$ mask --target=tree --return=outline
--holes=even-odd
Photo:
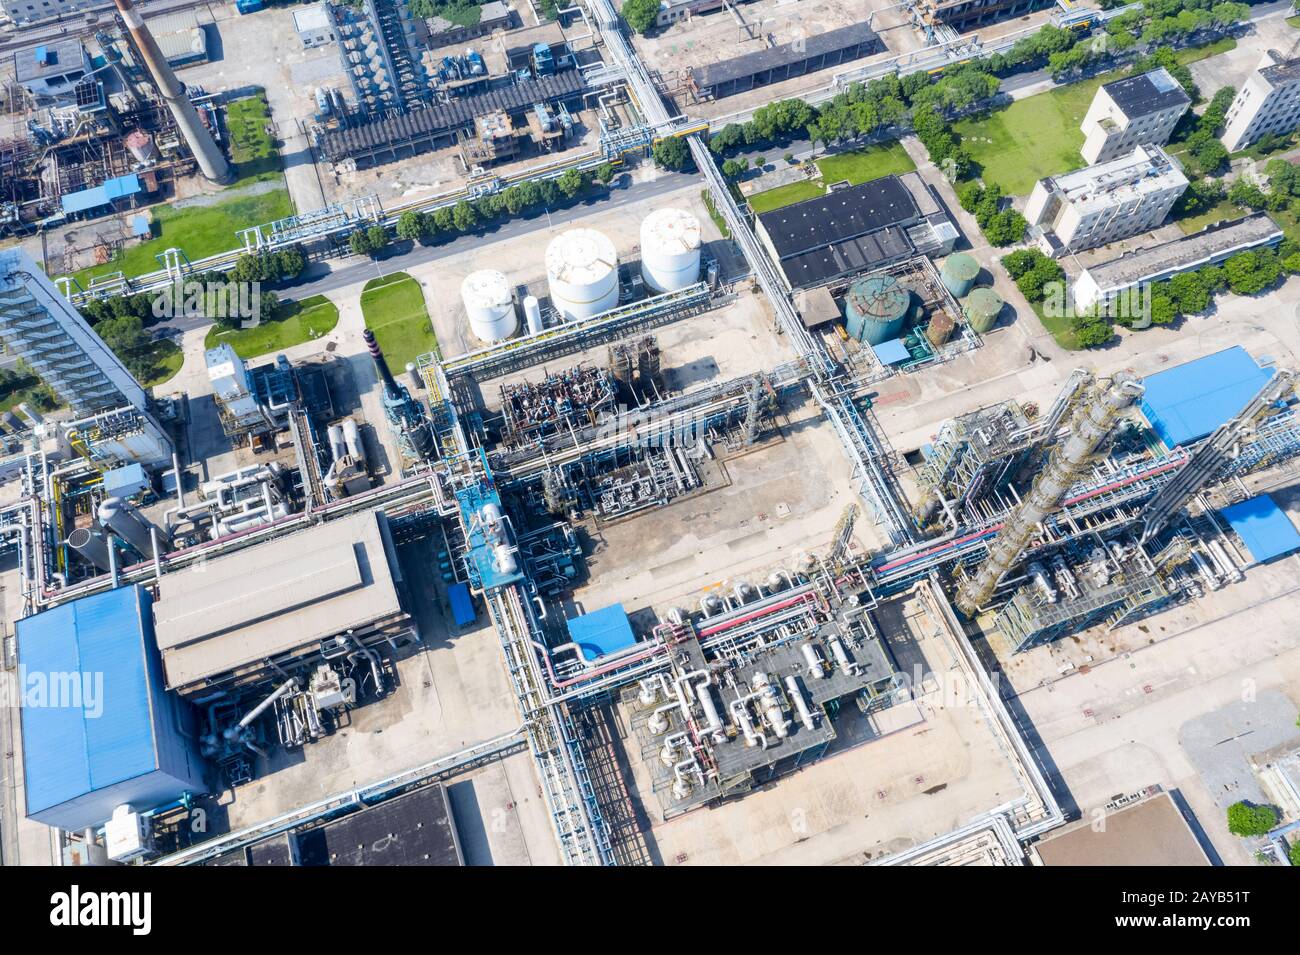
[[[353,254],[361,256],[367,256],[371,254],[373,250],[370,244],[368,231],[359,229],[349,236],[349,248]]]
[[[577,169],[571,169],[565,171],[559,178],[556,183],[560,193],[570,200],[587,187],[587,180],[583,173]]]
[[[594,171],[594,179],[602,184],[607,185],[613,180],[616,174],[615,166],[608,162],[604,162]]]
[[[452,223],[455,229],[461,232],[467,232],[476,226],[478,219],[477,214],[471,205],[463,200],[455,204],[452,210]]]
[[[1076,339],[1081,346],[1090,348],[1102,346],[1113,338],[1113,330],[1109,325],[1103,322],[1090,322],[1077,329],[1075,333]]]
[[[647,34],[651,27],[655,25],[660,8],[660,0],[624,0],[621,11],[621,16],[634,31],[643,35]]]
[[[1300,867],[1300,837],[1294,837],[1289,847],[1288,856],[1290,862],[1293,867]]]
[[[721,170],[724,176],[731,179],[736,179],[743,175],[749,167],[749,163],[747,159],[742,158],[740,159],[727,159],[722,165]]]
[[[101,321],[96,327],[96,333],[137,378],[148,378],[152,369],[152,363],[150,357],[150,339],[143,326],[142,320],[133,315]]]
[[[382,226],[374,225],[367,228],[366,233],[367,241],[370,247],[372,255],[376,255],[385,249],[388,245],[390,240],[387,232]]]
[[[427,214],[414,210],[410,210],[401,215],[396,226],[396,232],[398,237],[405,240],[413,241],[421,239],[428,231]]]
[[[1241,800],[1229,807],[1227,811],[1228,830],[1235,835],[1243,837],[1266,835],[1278,822],[1278,814],[1271,806],[1257,806]]]
[[[1198,314],[1206,310],[1210,303],[1210,293],[1200,276],[1195,271],[1174,275],[1168,282],[1168,295],[1176,305],[1180,313],[1186,315]]]
[[[1023,238],[1027,225],[1026,221],[1022,214],[1013,209],[1006,209],[997,213],[989,219],[983,230],[988,241],[995,246],[1002,247],[1020,242]]]
[[[659,140],[652,148],[652,156],[654,160],[660,167],[674,171],[680,171],[686,168],[690,160],[689,150],[683,139],[679,137],[672,137]]]

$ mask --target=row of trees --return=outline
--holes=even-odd
[[[590,174],[571,168],[555,180],[526,181],[473,201],[465,200],[429,213],[411,210],[399,216],[395,231],[397,238],[408,241],[431,242],[474,231],[480,225],[504,215],[514,216],[528,210],[572,200],[591,187],[593,182],[607,184],[613,180],[617,170],[610,164],[605,162]],[[390,245],[392,238],[383,226],[374,225],[354,232],[348,238],[349,249],[356,255],[377,256]]]

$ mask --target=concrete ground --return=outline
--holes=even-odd
[[[1270,49],[1276,49],[1284,55],[1290,54],[1292,47],[1300,37],[1300,31],[1288,24],[1282,12],[1254,21],[1249,32],[1237,38],[1237,45],[1233,50],[1190,64],[1189,68],[1196,83],[1208,100],[1219,87],[1230,86],[1240,90],[1248,78],[1256,69],[1263,54]]]
[[[649,838],[663,864],[742,865],[748,864],[799,865],[859,864],[880,855],[896,852],[949,831],[992,808],[1024,797],[1019,774],[979,709],[940,690],[941,680],[929,679],[918,685],[916,701],[899,704],[858,723],[854,731],[842,734],[827,757],[740,799],[712,809],[702,809],[654,826]],[[891,651],[904,667],[913,661],[929,674],[952,673],[957,666],[950,633],[912,597],[900,598],[883,629]],[[645,768],[634,754],[631,760],[634,784],[651,805]],[[853,723],[858,711],[846,706],[839,721]]]

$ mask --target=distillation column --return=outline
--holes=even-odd
[[[990,546],[988,555],[975,572],[963,582],[956,601],[957,608],[970,618],[990,599],[1002,577],[1015,565],[1041,521],[1058,509],[1068,490],[1079,478],[1096,450],[1109,434],[1118,416],[1142,394],[1142,386],[1130,376],[1119,374],[1112,378],[1108,388],[1095,387],[1072,417],[1067,436],[1053,450],[1046,465],[1021,504],[1010,514],[1001,530]]]
[[[192,152],[204,176],[211,181],[220,183],[228,180],[230,175],[229,166],[211,134],[203,124],[197,112],[158,46],[143,18],[133,7],[131,0],[113,0],[161,96],[173,116],[181,134]]]

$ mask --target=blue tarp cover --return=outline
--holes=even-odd
[[[585,659],[590,662],[632,646],[636,641],[626,612],[622,604],[615,604],[590,613],[567,620],[568,628],[572,641],[578,645]]]
[[[1246,545],[1256,561],[1263,562],[1288,554],[1300,548],[1300,534],[1284,511],[1267,495],[1262,495],[1223,509],[1220,513]]]
[[[883,364],[890,365],[905,361],[911,357],[902,339],[893,339],[872,347],[877,359]]]
[[[1236,346],[1146,377],[1143,381],[1146,390],[1140,408],[1159,437],[1169,447],[1187,445],[1207,436],[1242,410],[1273,375],[1273,370],[1260,367],[1243,347]]]

